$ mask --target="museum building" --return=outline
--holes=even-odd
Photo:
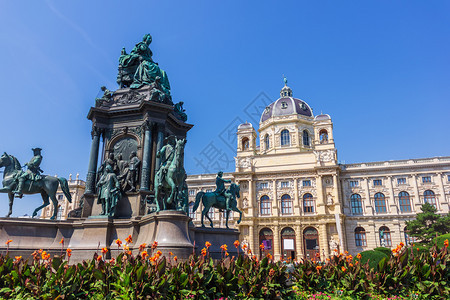
[[[449,213],[450,175],[450,157],[397,160],[351,164],[339,164],[333,134],[332,118],[327,113],[314,116],[311,107],[304,101],[293,97],[292,89],[285,84],[280,93],[280,98],[265,108],[261,116],[258,133],[251,123],[241,124],[237,129],[237,151],[235,172],[223,174],[223,178],[240,184],[241,196],[238,200],[238,207],[243,213],[241,224],[235,224],[239,216],[235,211],[230,218],[230,227],[239,229],[241,242],[247,244],[254,253],[260,251],[259,245],[264,244],[264,254],[271,253],[275,259],[294,259],[330,256],[335,249],[340,252],[348,251],[351,255],[381,246],[394,247],[401,242],[408,244],[413,242],[405,230],[405,221],[414,219],[422,204],[427,202],[435,206],[440,214]],[[195,213],[192,210],[198,191],[214,192],[216,174],[200,174],[187,176],[190,216],[194,224],[200,226],[202,204]],[[58,219],[66,219],[69,211],[77,207],[85,188],[85,182],[79,179],[68,181],[74,202],[70,205],[60,190],[57,196],[59,202]],[[211,208],[208,214],[214,222],[214,227],[225,227],[225,213]],[[49,218],[52,207],[48,206],[42,210],[41,218]]]
[[[327,113],[314,116],[311,107],[304,101],[293,97],[292,89],[285,84],[280,93],[280,97],[262,112],[258,131],[249,123],[241,124],[237,130],[237,152],[235,173],[224,173],[224,177],[240,184],[242,197],[238,201],[238,207],[243,213],[242,223],[233,225],[240,230],[242,242],[247,243],[254,252],[261,251],[259,245],[264,244],[264,253],[271,253],[275,259],[291,259],[310,258],[318,256],[326,257],[336,251],[354,254],[381,246],[394,247],[401,242],[408,244],[413,242],[405,230],[405,221],[414,219],[422,204],[427,202],[435,206],[440,214],[449,213],[450,173],[450,157],[442,157],[348,164],[339,164],[333,134],[332,118]],[[215,174],[189,175],[187,179],[191,208],[198,191],[210,192],[215,189]],[[211,210],[209,214],[215,221],[215,226],[223,226],[224,213]],[[190,212],[195,224],[199,226],[200,210],[194,213]],[[234,213],[234,221],[239,214]]]

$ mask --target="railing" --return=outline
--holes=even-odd
[[[422,164],[440,162],[446,162],[450,161],[450,157],[435,157],[431,158],[416,159],[402,160],[389,161],[379,162],[358,163],[350,164],[343,164],[341,165],[344,170],[360,168],[368,167],[391,166],[407,165],[416,164]]]

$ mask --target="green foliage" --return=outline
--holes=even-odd
[[[444,241],[446,240],[450,241],[450,233],[449,233],[438,236],[438,237],[433,239],[433,245],[436,243],[438,248],[442,248],[444,245]]]
[[[379,251],[387,255],[388,256],[390,256],[392,253],[390,248],[384,247],[379,247],[372,249],[375,251]]]
[[[379,251],[372,250],[364,251],[360,253],[362,257],[361,259],[361,263],[363,264],[368,263],[369,268],[374,269],[378,266],[380,261],[385,258],[389,258],[391,250],[389,248],[389,255],[383,252]]]
[[[436,237],[436,234],[442,235],[450,232],[450,213],[444,216],[440,215],[436,213],[437,211],[435,207],[428,203],[424,203],[421,208],[422,212],[417,214],[416,219],[411,221],[406,221],[406,229],[409,235],[417,238],[424,243],[429,243],[432,239]]]

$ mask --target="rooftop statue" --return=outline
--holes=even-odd
[[[184,147],[186,143],[186,139],[178,139],[174,136],[170,136],[165,140],[167,144],[158,151],[157,156],[161,158],[161,165],[155,176],[155,200],[157,211],[172,209],[177,209],[184,210],[185,205],[177,203],[177,201],[184,201],[184,197],[178,194],[183,192],[185,189],[185,183],[186,173],[184,167]]]
[[[210,226],[213,227],[213,222],[208,215],[208,213],[211,207],[226,211],[226,228],[230,228],[228,226],[229,212],[232,211],[238,212],[241,216],[237,222],[239,224],[242,218],[242,213],[237,207],[237,202],[236,197],[240,199],[240,185],[231,182],[231,180],[226,180],[222,178],[224,172],[219,171],[216,178],[216,191],[204,193],[206,192],[200,191],[196,196],[196,200],[193,208],[193,212],[195,212],[199,206],[201,200],[203,205],[203,209],[201,214],[201,223],[204,228],[204,219],[205,215],[210,222]],[[231,183],[229,189],[225,189],[225,183]]]
[[[184,122],[188,121],[187,120],[187,113],[186,115],[185,110],[183,107],[184,102],[180,101],[174,105],[174,113],[177,118],[178,119]]]
[[[70,203],[72,200],[67,181],[64,177],[56,177],[45,175],[41,175],[42,171],[39,166],[42,160],[41,152],[40,148],[32,149],[34,153],[33,158],[23,167],[27,166],[27,171],[22,171],[22,168],[17,158],[5,152],[0,158],[0,166],[5,168],[3,176],[3,186],[0,190],[1,193],[8,193],[9,199],[9,211],[6,217],[9,217],[12,213],[12,209],[15,193],[17,197],[22,197],[22,194],[35,194],[40,193],[44,203],[33,211],[32,217],[36,216],[38,211],[50,204],[49,199],[50,198],[53,204],[53,213],[51,219],[55,219],[57,214],[58,201],[56,197],[58,186],[60,186],[65,196]]]
[[[119,60],[119,72],[117,77],[117,81],[121,88],[139,88],[145,85],[150,85],[155,81],[157,77],[160,77],[162,92],[170,96],[170,84],[166,73],[159,67],[157,63],[153,61],[152,56],[153,54],[149,47],[150,43],[152,42],[152,38],[150,34],[145,34],[141,42],[137,43],[129,55],[127,54],[125,48],[123,48]]]

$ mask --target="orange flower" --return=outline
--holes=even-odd
[[[163,255],[161,254],[163,253],[159,250],[155,253],[159,256]]]
[[[173,253],[171,252],[168,253],[170,254],[168,255],[173,256]]]
[[[234,245],[237,249],[240,245],[240,244],[239,240],[236,240],[234,243]]]
[[[326,258],[327,263],[329,261],[331,260],[328,258]]]
[[[275,271],[272,267],[269,272],[269,276],[273,276],[275,273]]]
[[[352,265],[350,262],[349,267],[353,267],[353,263]]]
[[[102,255],[100,255],[97,257],[97,261],[100,262],[102,259]]]
[[[11,240],[7,240],[5,244],[8,245],[13,241]]]
[[[343,265],[341,268],[342,272],[345,272],[347,270]]]
[[[114,257],[112,258],[111,258],[109,262],[110,262],[110,264],[114,265],[115,263],[116,262]]]
[[[359,252],[356,257],[358,258],[356,259],[361,259],[362,256]]]
[[[322,269],[322,266],[316,266],[316,270],[319,271]]]
[[[32,253],[33,258],[36,260],[40,259],[39,258],[39,255],[36,250]]]
[[[230,255],[229,254],[228,252],[225,252],[225,255],[226,257]]]
[[[16,261],[20,261],[22,258],[22,256],[15,256]]]
[[[177,256],[174,256],[173,258],[176,263],[178,259]]]
[[[269,252],[267,255],[267,258],[270,260],[272,260],[272,256]]]
[[[59,243],[60,244],[64,244],[64,238],[62,238]]]
[[[38,252],[40,255],[43,251],[43,249],[39,249]]]
[[[242,247],[242,248],[244,251],[248,248],[247,244],[244,244]]]
[[[67,248],[66,252],[68,257],[71,257],[72,253],[71,255],[72,251],[70,248]]]
[[[251,255],[252,253],[251,249],[249,248],[248,250],[248,254]]]
[[[265,248],[264,244],[262,242],[259,247],[260,247],[261,250],[264,250]]]
[[[132,242],[132,237],[130,234],[126,239],[125,237],[125,241],[129,244],[133,243]]]
[[[208,250],[209,248],[211,245],[212,244],[208,241],[205,242],[205,246]]]
[[[122,244],[122,241],[119,239],[118,238],[115,242],[118,246],[119,248]]]
[[[401,241],[399,245],[402,247],[404,246],[404,243],[402,242]]]
[[[257,259],[256,255],[253,255],[252,259],[254,260],[258,260]]]
[[[109,250],[105,247],[103,247],[101,251],[101,253],[106,254],[108,251]]]
[[[130,246],[126,245],[123,247],[125,251],[129,251],[129,247]]]
[[[155,240],[152,244],[151,249],[153,250],[157,248],[158,244],[157,240],[156,242]]]
[[[131,253],[133,252],[129,251],[126,253],[131,256],[133,254]]]
[[[444,242],[444,245],[447,249],[449,245],[449,242],[447,238]]]
[[[345,255],[348,255],[349,252],[348,251],[344,251]]]
[[[225,244],[224,244],[219,247],[223,250],[222,251],[226,252],[227,250],[227,245]]]
[[[355,264],[356,265],[360,262],[358,261],[356,261]]]
[[[318,257],[316,258],[320,257],[320,253],[318,251],[315,255],[315,257]]]
[[[419,251],[419,248],[417,248],[417,251]]]
[[[201,254],[204,256],[206,256],[207,252],[206,248],[204,248],[201,250]]]
[[[141,252],[146,248],[147,244],[146,243],[142,243],[144,244],[139,245],[139,252]]]
[[[148,255],[148,252],[146,251],[142,251],[141,255],[144,260]]]

